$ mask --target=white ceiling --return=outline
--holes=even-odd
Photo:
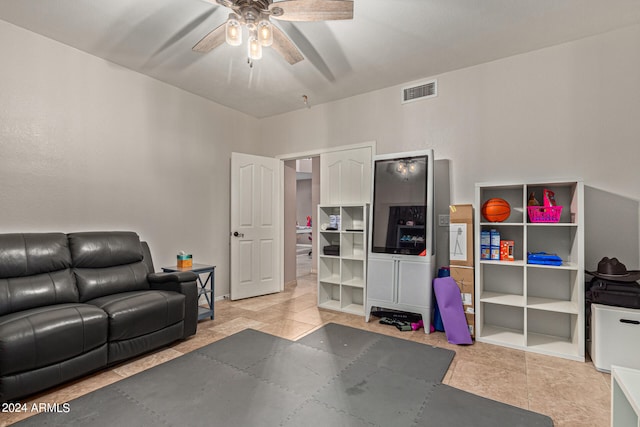
[[[1,0],[0,8],[1,19],[250,115],[260,118],[305,108],[301,95],[307,95],[311,106],[382,88],[419,80],[445,72],[593,35],[640,22],[640,0],[355,0],[354,20],[304,23],[276,22],[294,41],[305,57],[302,62],[291,66],[275,52],[267,48],[262,59],[249,68],[244,47],[222,46],[207,54],[194,53],[191,49],[203,36],[226,20],[229,9],[201,0]]]

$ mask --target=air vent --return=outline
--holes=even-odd
[[[429,98],[437,96],[437,81],[433,80],[409,87],[404,87],[402,90],[402,104],[406,103]]]

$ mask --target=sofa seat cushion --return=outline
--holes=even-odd
[[[185,296],[176,292],[155,290],[147,290],[145,291],[134,291],[105,296],[88,301],[86,302],[96,306],[108,313],[109,323],[109,341],[116,341],[134,338],[160,330],[183,320],[185,313]]]
[[[0,377],[48,366],[83,354],[105,344],[107,340],[108,324],[107,314],[103,310],[91,305],[76,303],[69,303],[36,308],[13,313],[0,317]]]

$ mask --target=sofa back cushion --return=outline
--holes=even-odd
[[[75,283],[75,279],[70,269],[72,263],[66,234],[61,233],[31,233],[27,234],[0,234],[0,315],[7,314],[32,308],[54,304],[78,302],[79,296]]]
[[[147,267],[143,260],[143,251],[138,235],[133,232],[83,232],[68,234],[71,255],[81,302],[108,295],[124,292],[149,289],[149,285],[147,281]]]
[[[71,267],[71,256],[66,235],[62,233],[29,233],[25,234],[0,234],[0,278],[8,278],[29,276],[61,270]]]
[[[143,261],[143,252],[139,237],[135,232],[128,232],[114,231],[112,232],[89,232],[71,233],[68,235],[69,241],[69,246],[74,268],[100,268],[117,266]]]

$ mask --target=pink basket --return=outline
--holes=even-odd
[[[534,223],[555,223],[559,222],[563,206],[528,206],[528,213],[530,221]]]

